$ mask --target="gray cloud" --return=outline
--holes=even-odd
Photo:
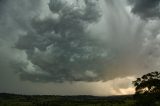
[[[25,10],[18,12],[21,14],[26,13],[30,10],[33,10],[28,17],[16,15],[17,16],[12,15],[13,22],[17,22],[15,23],[20,27],[13,30],[16,31],[21,29],[23,33],[18,35],[13,45],[12,45],[17,52],[15,53],[16,55],[20,54],[22,59],[18,59],[12,60],[10,64],[13,68],[19,74],[21,79],[26,80],[37,82],[54,82],[77,81],[98,81],[102,80],[104,81],[115,78],[118,74],[119,77],[129,75],[135,73],[136,71],[132,72],[127,69],[131,69],[130,64],[135,64],[135,62],[129,61],[139,55],[139,51],[138,53],[134,52],[141,49],[143,39],[142,38],[143,29],[143,25],[132,22],[134,25],[130,26],[131,19],[125,9],[123,9],[123,5],[119,6],[115,1],[110,2],[109,0],[106,0],[105,8],[100,8],[98,3],[102,2],[84,0],[76,4],[72,4],[66,1],[50,0],[48,6],[48,10],[44,11],[49,13],[47,14],[49,15],[41,14],[41,8],[36,7],[34,8],[28,8]],[[92,26],[100,24],[101,28],[101,22],[102,18],[105,18],[104,27],[105,35],[96,29],[92,28]],[[94,30],[100,33],[93,36]],[[100,10],[102,9],[107,9],[106,13]],[[118,23],[121,18],[121,27]],[[140,34],[140,36],[135,36],[136,33]],[[44,5],[44,4],[39,3],[39,6]],[[37,5],[36,2],[31,4]],[[124,3],[123,1],[118,3]],[[17,12],[19,10],[13,10]],[[125,21],[128,20],[128,23]],[[134,30],[130,29],[134,28]]]
[[[17,41],[19,36],[21,36],[25,34],[25,30],[30,30],[29,23],[32,18],[32,16],[36,15],[39,12],[33,13],[38,9],[39,1],[33,1],[33,2],[30,0],[27,1],[23,0],[19,1],[17,0],[13,1],[5,0],[1,0],[0,3],[1,7],[0,14],[1,12],[0,19],[0,57],[0,61],[1,77],[3,80],[3,76],[7,75],[7,72],[10,76],[11,74],[9,73],[12,73],[14,77],[13,71],[14,72],[18,70],[13,67],[12,68],[12,63],[17,63],[17,62],[21,63],[21,61],[24,61],[25,55],[23,51],[18,50],[14,48],[14,45]],[[5,80],[3,83],[5,84]],[[33,10],[34,8],[34,11]]]
[[[132,11],[133,13],[138,15],[142,18],[144,19],[155,18],[159,18],[160,16],[160,0],[129,0],[130,2],[133,6]]]
[[[99,81],[105,81],[119,77],[123,77],[141,73],[145,73],[144,69],[149,68],[146,70],[159,69],[159,46],[159,25],[157,24],[159,21],[151,23],[144,22],[131,14],[126,8],[128,6],[126,0],[96,0],[90,1],[86,0],[75,2],[75,0],[71,0],[70,2],[62,0],[50,0],[47,5],[47,1],[36,0],[20,1],[16,0],[14,1],[7,1],[3,9],[0,22],[0,45],[0,61],[0,67],[5,75],[8,71],[12,73],[15,72],[15,75],[20,77],[22,81],[27,80],[35,82],[54,82],[77,81],[86,81],[90,82]]]
[[[101,72],[105,66],[105,63],[109,60],[107,55],[108,51],[106,49],[100,41],[96,41],[96,39],[92,39],[86,29],[89,23],[97,22],[100,16],[96,2],[92,2],[90,1],[84,0],[84,4],[85,4],[83,8],[75,8],[75,7],[57,0],[51,0],[49,4],[49,8],[52,13],[57,15],[59,19],[50,18],[50,17],[42,20],[36,18],[32,20],[31,24],[34,31],[32,32],[27,32],[27,35],[20,37],[16,46],[17,49],[24,50],[27,54],[28,58],[32,65],[33,71],[34,72],[28,73],[26,69],[24,72],[20,72],[23,79],[28,79],[36,81],[53,81],[57,82],[66,81],[86,81],[101,80],[100,76]],[[38,75],[33,73],[40,73]],[[54,9],[57,8],[57,10]]]
[[[138,43],[142,40],[140,36],[135,36],[136,32],[140,34],[143,32],[142,26],[139,23],[135,29],[131,31],[130,29],[135,27],[133,22],[133,26],[129,26],[129,23],[124,24],[127,19],[130,22],[128,14],[125,9],[122,9],[122,6],[118,6],[115,1],[106,1],[106,14],[101,15],[100,7],[98,7],[100,2],[94,1],[89,1],[85,0],[80,2],[77,4],[70,4],[66,1],[50,0],[49,5],[49,9],[50,15],[43,18],[36,16],[30,21],[32,30],[27,30],[26,35],[20,37],[16,44],[15,48],[26,53],[27,59],[22,63],[14,63],[15,68],[20,71],[19,72],[21,79],[25,80],[29,80],[37,82],[48,82],[81,81],[98,81],[102,80],[104,81],[115,78],[118,74],[119,77],[128,75],[135,72],[127,71],[132,69],[127,65],[135,63],[129,63],[131,56],[135,57],[137,53],[135,51],[141,48],[142,43]],[[106,19],[104,27],[105,34],[100,33],[93,37],[93,31],[100,32],[96,29],[91,27],[100,23],[102,18]],[[118,25],[119,19],[122,19],[121,24],[124,28]],[[127,28],[128,31],[126,31],[126,26]],[[108,37],[104,39],[103,37]],[[113,14],[118,13],[120,14]]]

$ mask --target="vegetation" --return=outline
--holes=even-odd
[[[156,71],[154,72],[152,72],[144,75],[140,78],[138,78],[134,81],[133,82],[136,91],[134,96],[137,102],[136,101],[137,106],[155,106],[159,104],[160,98],[160,73]]]
[[[87,96],[48,96],[43,95],[35,96],[18,95],[8,94],[0,94],[0,106],[133,106],[134,102],[132,97],[131,95],[125,96],[117,96],[105,97]]]

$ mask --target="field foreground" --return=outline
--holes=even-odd
[[[84,95],[76,96],[65,96],[47,95],[21,95],[11,94],[1,93],[0,96],[0,106],[133,106],[135,101],[134,102],[133,97],[132,95],[120,96],[111,96],[107,97],[89,96]]]

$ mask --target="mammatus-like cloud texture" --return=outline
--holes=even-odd
[[[99,41],[90,37],[89,33],[86,29],[89,24],[95,23],[99,20],[100,16],[100,12],[98,10],[98,5],[96,1],[92,1],[84,0],[82,6],[78,5],[70,5],[66,2],[62,0],[50,0],[49,4],[49,8],[52,13],[53,17],[49,17],[42,19],[36,17],[31,21],[31,25],[34,31],[30,31],[24,36],[20,37],[16,45],[16,48],[26,51],[27,57],[31,63],[32,72],[28,73],[26,69],[24,72],[21,72],[21,76],[25,79],[29,79],[35,81],[53,81],[57,82],[66,81],[87,81],[100,80],[101,72],[104,68],[108,60],[108,51],[104,45]],[[40,74],[38,75],[34,73]]]
[[[89,82],[98,81],[105,81],[119,77],[125,77],[129,75],[133,75],[143,73],[145,69],[152,70],[159,69],[160,64],[159,59],[160,55],[159,54],[160,49],[159,44],[160,39],[159,34],[160,31],[159,20],[155,20],[151,23],[145,22],[132,13],[139,15],[144,19],[159,17],[158,15],[159,1],[155,0],[149,4],[149,0],[146,0],[146,4],[143,8],[141,5],[144,0],[130,1],[132,5],[128,5],[127,0],[53,0],[20,0],[0,0],[0,14],[1,12],[0,21],[0,61],[1,75],[13,72],[23,80],[29,80],[35,82],[48,82],[85,81]],[[151,11],[155,12],[153,16]]]
[[[138,39],[138,37],[132,38],[130,37],[134,34],[127,33],[117,25],[116,21],[118,21],[113,14],[107,14],[107,15],[113,19],[108,20],[115,20],[107,25],[111,24],[109,30],[107,28],[106,35],[98,34],[93,37],[92,29],[91,26],[99,23],[103,16],[102,11],[100,11],[100,2],[96,1],[97,0],[91,1],[85,0],[81,1],[77,1],[73,3],[61,0],[50,0],[48,5],[51,16],[46,17],[42,18],[38,17],[33,17],[30,24],[33,30],[28,30],[24,36],[21,36],[16,44],[16,48],[25,52],[27,56],[29,63],[25,65],[20,66],[20,74],[21,78],[26,80],[47,82],[50,81],[58,82],[71,81],[92,81],[107,80],[113,78],[118,74],[123,77],[126,70],[119,67],[127,63],[131,53],[137,47],[138,43],[132,47],[131,46],[134,39]],[[109,0],[102,3],[106,3],[107,9],[113,8],[112,12],[120,12],[120,18],[122,18],[121,15],[127,15],[120,10],[116,6],[115,1],[109,1]],[[108,41],[97,39],[103,36],[109,36]],[[113,67],[117,67],[117,69],[112,69]],[[112,71],[115,75],[111,75]],[[107,7],[108,5],[113,7]],[[107,12],[110,13],[110,11]],[[124,40],[130,40],[128,41]]]

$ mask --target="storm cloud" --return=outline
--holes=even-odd
[[[139,15],[141,18],[146,19],[160,18],[160,0],[129,0],[132,5],[133,5],[132,12],[135,14]]]
[[[17,64],[14,63],[16,67],[19,72],[21,79],[34,81],[41,82],[48,82],[53,81],[53,82],[76,81],[105,81],[116,77],[116,73],[120,76],[124,76],[133,72],[128,72],[125,72],[128,70],[120,67],[128,63],[128,58],[132,55],[128,55],[138,46],[138,43],[132,47],[125,45],[132,45],[133,41],[138,39],[140,36],[133,36],[134,33],[126,32],[125,33],[125,29],[118,29],[121,27],[117,25],[118,17],[116,18],[113,14],[108,11],[109,16],[102,16],[102,10],[100,10],[100,2],[96,1],[89,1],[85,0],[80,2],[72,3],[69,4],[69,2],[60,0],[50,0],[48,7],[50,15],[45,17],[36,16],[31,19],[30,24],[32,30],[27,30],[26,35],[19,37],[19,38],[15,46],[16,49],[24,51],[26,55],[27,60],[22,64],[17,63]],[[115,20],[106,24],[111,24],[109,30],[106,28],[109,31],[104,35],[100,34],[93,37],[92,32],[93,28],[91,27],[99,23],[102,17],[109,18],[109,20]],[[106,1],[106,8],[107,9],[113,9],[113,12],[119,12],[119,18],[123,18],[123,15],[127,16],[127,13],[125,13],[125,10],[119,11],[119,8],[116,7],[115,1]],[[106,36],[111,37],[103,41],[97,38],[102,36]],[[111,73],[111,69],[114,73],[114,74]],[[113,7],[107,7],[108,5]],[[112,31],[116,29],[116,32]],[[128,42],[124,42],[125,39]],[[112,69],[112,68],[116,67],[116,69]],[[123,72],[127,73],[125,74]]]
[[[30,69],[22,69],[21,76],[22,78],[36,81],[54,81],[58,82],[65,81],[89,81],[96,80],[100,79],[98,74],[100,74],[107,60],[107,51],[105,47],[99,42],[95,40],[97,39],[92,39],[86,29],[89,23],[97,22],[100,16],[96,2],[92,2],[84,0],[84,7],[81,8],[77,6],[67,4],[63,1],[55,0],[51,0],[49,4],[49,8],[53,15],[53,17],[48,17],[44,19],[35,18],[31,21],[31,25],[34,31],[30,31],[24,36],[19,38],[19,39],[15,47],[26,52],[28,60],[30,61]],[[27,72],[30,71],[30,73]]]
[[[0,20],[0,66],[2,75],[7,75],[8,72],[18,77],[23,81],[40,82],[46,83],[47,82],[74,82],[78,81],[91,82],[106,81],[120,77],[125,77],[148,72],[150,70],[159,70],[159,53],[160,49],[159,44],[160,21],[158,19],[154,20],[150,23],[138,18],[133,13],[138,15],[144,19],[159,17],[159,0],[152,1],[148,0],[130,1],[131,4],[128,4],[127,0],[73,0],[50,0],[46,1],[42,0],[20,0],[22,1],[14,0],[15,1],[7,0],[8,1],[0,0],[1,9],[0,12],[1,13]]]

